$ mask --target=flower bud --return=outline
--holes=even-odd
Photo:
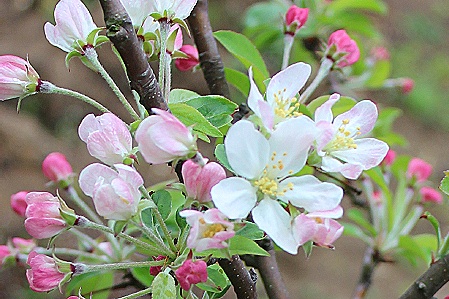
[[[393,163],[396,158],[396,152],[393,150],[389,149],[385,157],[381,163],[384,165],[391,165]]]
[[[30,64],[29,62],[19,57],[12,55],[0,55],[0,101],[1,101],[18,97],[23,97],[38,91],[40,82],[39,75]]]
[[[372,48],[371,53],[372,57],[376,60],[389,60],[390,58],[390,54],[388,50],[384,47],[378,46],[380,47],[376,47]]]
[[[61,183],[62,187],[66,187],[72,183],[73,172],[72,167],[63,154],[58,152],[53,152],[46,157],[42,163],[42,170],[44,175],[50,180],[55,183]]]
[[[155,114],[148,117],[141,122],[135,134],[135,138],[138,144],[138,148],[146,162],[156,164],[160,164],[172,161],[176,159],[192,156],[197,152],[196,140],[189,129],[174,116],[168,112],[154,107],[152,110]]]
[[[400,80],[402,93],[404,94],[408,94],[413,90],[414,86],[414,80],[410,78],[401,78]]]
[[[11,195],[10,200],[11,207],[13,211],[17,214],[22,217],[25,217],[25,213],[27,206],[26,199],[25,201],[26,195],[30,192],[26,191],[21,191]]]
[[[193,69],[197,66],[198,66],[200,62],[199,59],[199,55],[198,51],[196,47],[191,45],[184,45],[178,50],[188,56],[185,58],[180,57],[175,60],[175,65],[178,70],[183,71],[189,71]]]
[[[13,237],[15,238],[12,238],[12,243],[15,249],[17,249],[19,253],[26,254],[30,253],[37,245],[33,239],[25,239],[17,237]]]
[[[162,270],[162,266],[151,266],[149,272],[150,270],[150,275],[155,276],[161,272]],[[166,256],[160,255],[158,256],[153,258],[154,261],[158,261],[165,260],[166,258]]]
[[[295,35],[298,30],[305,24],[308,18],[309,9],[307,8],[300,8],[296,5],[292,5],[288,10],[285,16],[285,28],[284,30],[285,34],[294,35]]]
[[[8,245],[0,245],[0,266],[4,263],[5,259],[6,259],[12,255],[11,251]]]
[[[175,272],[175,275],[179,282],[182,289],[186,291],[190,290],[192,284],[196,284],[202,282],[206,282],[208,277],[207,272],[207,264],[202,260],[192,261],[191,259],[187,259]]]
[[[440,192],[430,187],[424,186],[419,191],[422,197],[422,202],[430,202],[438,204],[440,204],[443,202],[443,198]]]
[[[427,180],[430,176],[432,172],[432,166],[426,162],[418,158],[413,158],[409,163],[406,173],[407,178],[411,179],[415,178],[417,182],[423,182]]]
[[[326,57],[327,57],[334,61],[334,65],[336,65],[341,68],[351,65],[358,61],[360,55],[360,51],[358,47],[356,42],[349,37],[345,30],[337,30],[331,34],[328,40],[328,45],[326,51]]]

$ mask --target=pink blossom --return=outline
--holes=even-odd
[[[373,47],[371,51],[371,55],[373,56],[375,60],[389,60],[390,58],[390,54],[388,50],[384,47]]]
[[[135,134],[135,138],[138,144],[138,147],[143,157],[148,163],[159,164],[165,163],[173,160],[195,154],[197,151],[196,141],[190,130],[174,116],[168,112],[160,109],[153,108],[152,111],[156,115],[151,115],[142,121]]]
[[[343,212],[342,208],[339,206],[335,209],[330,211],[316,212],[305,214],[301,214],[294,219],[293,229],[293,233],[299,245],[302,245],[306,242],[312,240],[317,246],[326,246],[331,247],[333,242],[340,237],[343,232],[344,227],[335,220],[330,218],[337,218],[341,217]]]
[[[419,191],[422,197],[422,202],[430,202],[438,204],[440,204],[443,202],[443,198],[440,192],[430,187],[424,186]]]
[[[402,91],[402,93],[407,94],[411,92],[413,90],[414,86],[414,80],[410,78],[401,78],[400,80]]]
[[[112,165],[116,163],[122,163],[124,159],[130,155],[132,148],[132,137],[125,123],[112,113],[107,113],[96,117],[92,114],[88,114],[82,121],[79,127],[78,132],[80,139],[86,143],[89,152],[92,156],[109,165]]]
[[[191,45],[183,45],[178,51],[182,52],[187,55],[187,58],[182,58],[182,57],[175,60],[175,65],[178,70],[183,71],[189,71],[196,67],[200,63],[199,59],[199,55],[198,51],[196,47]]]
[[[121,164],[114,164],[115,170],[102,164],[95,163],[89,165],[81,171],[79,178],[79,185],[83,192],[88,196],[92,197],[96,210],[99,214],[107,219],[118,220],[129,220],[137,211],[137,207],[141,197],[139,187],[143,185],[143,180],[139,173],[133,168],[129,166]]]
[[[406,174],[409,179],[414,178],[415,178],[417,182],[423,182],[427,180],[430,176],[433,170],[431,165],[424,161],[418,158],[414,158],[409,162]]]
[[[95,42],[93,41],[88,41],[88,37],[91,32],[97,29],[97,27],[93,21],[92,17],[84,4],[79,0],[60,0],[56,6],[54,12],[54,16],[56,25],[47,22],[44,27],[45,35],[47,39],[52,45],[57,47],[64,51],[69,53],[73,51],[77,51],[83,53],[83,47],[89,44],[94,46]]]
[[[188,291],[192,284],[196,284],[202,282],[206,282],[208,277],[207,272],[207,264],[202,260],[193,261],[189,259],[182,264],[180,268],[178,268],[175,272],[176,277],[178,280],[182,289]]]
[[[27,263],[31,268],[26,271],[26,275],[29,283],[32,290],[38,292],[47,292],[52,290],[59,286],[60,282],[65,278],[66,274],[59,271],[58,267],[54,259],[42,254],[38,254],[33,250],[28,257]]]
[[[212,187],[222,180],[226,178],[226,173],[222,166],[215,162],[207,163],[203,166],[196,163],[191,160],[187,160],[182,167],[182,175],[186,188],[187,196],[193,199],[195,199],[202,203],[211,201],[211,196],[210,192]]]
[[[25,217],[25,213],[27,206],[26,199],[25,201],[26,195],[30,192],[26,191],[21,191],[11,195],[10,200],[11,207],[13,211],[17,214],[22,217]]]
[[[360,55],[360,51],[358,47],[356,42],[349,37],[345,30],[337,30],[331,34],[328,40],[328,46],[326,52],[329,58],[330,58],[341,68],[351,65],[358,61]],[[331,48],[336,47],[333,49]]]
[[[163,266],[151,266],[150,269],[150,275],[155,276],[161,272]],[[159,261],[164,260],[168,257],[161,255],[158,256],[153,258],[154,261]]]
[[[13,55],[0,55],[0,99],[1,101],[18,97],[22,97],[38,91],[40,81],[38,73],[33,68],[28,61]]]
[[[25,227],[28,233],[35,238],[40,239],[49,238],[58,234],[67,228],[67,222],[61,217],[59,209],[61,208],[58,198],[47,192],[29,192],[25,199],[28,205],[25,214],[26,218],[25,223]]]
[[[13,237],[15,238],[12,238],[12,243],[15,249],[17,249],[20,253],[27,254],[30,252],[37,246],[34,240],[32,239],[25,239],[17,237]]]
[[[306,22],[308,18],[309,10],[308,8],[300,8],[296,5],[292,5],[288,10],[285,16],[285,26],[286,24],[285,30],[284,30],[286,34],[295,35],[295,34]]]
[[[63,181],[68,181],[73,176],[73,172],[72,168],[70,164],[62,153],[57,152],[53,152],[48,155],[44,160],[42,164],[42,169],[43,173],[47,178],[56,183]]]
[[[396,152],[393,150],[389,149],[387,153],[382,162],[383,165],[392,165],[396,158]]]
[[[218,248],[225,248],[229,246],[225,241],[231,238],[235,235],[234,229],[234,225],[226,219],[224,214],[214,207],[203,213],[195,210],[185,210],[180,212],[180,216],[185,217],[187,222],[191,227],[187,242],[187,246],[199,252],[209,249]]]

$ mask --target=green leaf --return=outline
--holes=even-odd
[[[199,112],[193,107],[183,103],[177,103],[175,104],[169,104],[169,107],[173,115],[175,115],[181,122],[187,126],[192,126],[194,131],[197,131],[203,133],[212,137],[221,137],[224,135],[215,127]]]
[[[263,249],[255,242],[254,241],[244,237],[243,236],[235,235],[234,237],[229,240],[230,245],[229,248],[231,255],[240,254],[238,255],[247,254],[266,256],[269,256],[269,253]]]
[[[236,70],[229,68],[225,68],[225,75],[227,82],[234,86],[239,92],[241,92],[244,97],[248,97],[249,92],[250,88],[250,82],[248,76],[245,74]]]
[[[152,208],[147,208],[141,211],[141,220],[143,224],[147,227],[152,228],[153,226],[153,215]]]
[[[357,102],[356,100],[350,97],[341,96],[339,100],[333,105],[332,110],[334,117],[338,115],[351,109]],[[326,102],[328,100],[329,100],[330,95],[324,95],[326,96],[321,96],[315,99],[310,103],[307,105],[307,109],[309,110],[311,114],[314,114],[316,109]]]
[[[215,151],[214,153],[217,159],[220,163],[222,165],[229,170],[229,171],[234,172],[228,161],[225,150],[225,148],[224,144],[218,144],[215,149]]]
[[[302,247],[304,251],[306,258],[310,257],[311,254],[313,249],[313,243],[312,241],[308,241],[302,245]]]
[[[168,191],[164,190],[159,190],[154,193],[153,192],[152,198],[157,206],[158,209],[163,219],[166,220],[170,214],[171,210],[171,204],[172,200],[171,195]]]
[[[150,274],[149,269],[150,271],[150,267],[134,267],[136,268],[131,268],[131,272],[134,278],[135,278],[141,283],[145,286],[147,287],[151,286],[152,283],[154,279],[155,278],[151,275]]]
[[[177,209],[175,217],[176,223],[180,229],[180,230],[184,229],[187,225],[186,219],[185,218],[180,216],[179,213],[179,212],[183,210],[183,206],[181,206]]]
[[[365,83],[366,86],[372,88],[379,88],[383,86],[385,80],[389,78],[391,70],[391,66],[390,61],[386,60],[377,60],[370,74],[370,76]]]
[[[359,227],[351,223],[345,223],[339,222],[344,226],[344,230],[343,235],[354,237],[361,240],[366,243],[366,244],[371,246],[373,242],[372,238],[364,233],[362,229]]]
[[[233,102],[224,97],[217,95],[211,95],[207,96],[200,96],[190,99],[184,103],[196,109],[214,126],[218,128],[230,123],[232,120],[231,114],[233,113],[238,106]]]
[[[185,102],[191,99],[199,96],[198,94],[192,91],[184,89],[172,89],[170,92],[169,98],[169,102],[170,104],[181,103]]]
[[[213,264],[207,268],[208,277],[208,281],[204,283],[200,283],[196,284],[197,287],[205,291],[215,293],[221,293],[230,283],[226,275],[221,267],[217,264]]]
[[[399,237],[398,246],[402,251],[400,253],[409,260],[412,264],[416,265],[416,258],[419,258],[426,262],[430,261],[429,260],[429,251],[424,248],[411,236],[407,235],[404,235]]]
[[[353,9],[361,10],[365,10],[381,14],[385,14],[387,11],[387,6],[380,0],[362,0],[364,1],[358,0],[334,0],[329,4],[327,8],[329,13],[335,13],[346,10],[355,10]]]
[[[263,238],[264,236],[264,232],[255,224],[251,222],[245,222],[243,227],[237,231],[236,230],[236,235],[242,236],[252,240],[259,240]]]
[[[82,293],[84,297],[89,298],[91,291],[93,294],[91,299],[107,299],[110,293],[110,289],[114,283],[114,276],[112,272],[93,272],[72,277],[71,281],[66,285],[65,293],[67,297],[71,294],[77,295],[80,288]],[[96,292],[100,290],[104,290],[105,291]]]
[[[354,208],[347,210],[346,214],[349,219],[350,219],[362,228],[363,228],[370,233],[370,235],[374,236],[378,235],[375,229],[371,223],[366,219],[367,217],[363,212]]]
[[[164,272],[160,272],[154,279],[152,285],[153,290],[152,295],[153,298],[164,299],[175,299],[177,298],[176,293],[176,289],[175,282],[172,276]]]
[[[449,178],[448,173],[449,171],[445,171],[446,175],[442,180],[439,187],[441,191],[442,190],[446,195],[449,195]]]

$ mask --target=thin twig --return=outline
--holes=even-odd
[[[138,39],[130,19],[125,9],[119,0],[100,0],[104,15],[105,22],[107,29],[107,35],[121,56],[126,67],[131,89],[135,90],[140,95],[140,102],[151,114],[151,108],[158,108],[168,110],[167,104],[162,95],[159,85],[152,69],[148,62],[140,42]]]
[[[380,257],[379,252],[370,247],[368,247],[363,258],[362,269],[359,280],[355,289],[355,293],[352,299],[360,299],[365,298],[367,292],[372,282],[372,278],[374,271],[376,267],[381,261]]]

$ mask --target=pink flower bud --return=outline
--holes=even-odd
[[[389,60],[390,58],[390,54],[388,50],[384,47],[375,47],[371,49],[371,54],[375,60]]]
[[[61,206],[58,198],[47,192],[29,192],[25,199],[28,205],[25,214],[26,218],[25,223],[25,227],[28,233],[35,238],[40,239],[49,238],[56,235],[66,229],[67,225],[65,220],[61,216],[59,210]]]
[[[114,164],[116,171],[109,167],[98,163],[93,163],[82,170],[79,177],[79,184],[82,191],[93,199],[94,205],[98,214],[108,219],[117,220],[129,220],[137,211],[137,207],[141,197],[139,187],[143,185],[143,180],[139,173],[133,168],[129,166],[121,164]]]
[[[409,93],[413,90],[414,86],[414,80],[410,78],[401,78],[400,82],[401,82],[402,93],[404,94],[408,94]]]
[[[70,179],[73,175],[73,171],[70,164],[62,153],[57,152],[53,152],[48,155],[44,160],[42,164],[42,169],[44,176],[53,182],[57,183],[61,181],[65,181],[69,184]]]
[[[27,206],[26,199],[25,201],[26,196],[28,193],[28,191],[21,191],[12,195],[11,196],[10,201],[11,207],[15,213],[22,217],[25,217],[25,213]]]
[[[12,254],[10,250],[9,246],[5,245],[0,245],[0,266],[2,265],[4,261],[7,257],[12,256]]]
[[[224,215],[218,209],[214,208],[203,213],[195,210],[185,210],[180,212],[180,216],[185,217],[187,222],[191,227],[187,242],[187,246],[199,252],[209,249],[217,248],[219,249],[228,247],[228,245],[225,241],[231,238],[235,235],[233,223],[229,222]]]
[[[408,168],[406,174],[409,179],[413,178],[414,177],[415,178],[417,182],[423,182],[427,180],[430,176],[432,172],[432,166],[426,162],[418,158],[413,158],[409,163]]]
[[[424,186],[419,191],[422,197],[422,202],[430,202],[438,204],[440,204],[443,202],[443,198],[441,193],[438,191],[430,187]]]
[[[38,91],[40,82],[39,75],[30,64],[29,62],[19,57],[12,55],[0,55],[0,99],[1,101],[18,97],[21,97]]]
[[[28,257],[27,263],[31,268],[26,271],[26,275],[29,283],[32,290],[38,292],[47,292],[52,290],[59,286],[60,282],[65,278],[66,274],[59,271],[58,267],[54,259],[42,254],[38,254],[33,250]]]
[[[207,264],[202,260],[193,261],[189,259],[182,264],[180,268],[178,268],[175,272],[176,277],[178,280],[182,289],[188,291],[192,284],[196,284],[202,282],[206,282],[208,277],[207,272]]]
[[[396,158],[396,152],[393,150],[389,149],[385,157],[382,162],[383,165],[391,165],[393,163]]]
[[[12,239],[12,243],[14,247],[15,248],[21,253],[26,254],[30,253],[37,245],[33,239],[25,239],[17,237],[13,238]]]
[[[161,272],[162,268],[162,266],[151,266],[150,269],[150,274],[153,276],[155,276]],[[158,261],[165,260],[166,258],[166,256],[160,255],[158,256],[153,258],[154,261]]]
[[[328,46],[326,52],[328,57],[330,58],[341,68],[351,65],[358,61],[360,55],[360,51],[358,47],[356,42],[349,37],[345,30],[337,30],[331,34],[328,40]],[[335,49],[331,48],[335,47]]]
[[[125,123],[112,113],[107,113],[96,117],[92,114],[88,114],[82,121],[79,127],[78,132],[81,140],[86,143],[89,153],[93,156],[106,164],[111,165],[118,163],[122,163],[124,159],[129,155],[132,149],[132,137]]]
[[[175,65],[178,70],[183,71],[189,71],[196,67],[200,63],[199,59],[199,55],[198,51],[196,47],[191,45],[183,45],[179,50],[188,56],[186,57],[188,58],[177,58],[175,61]]]
[[[187,160],[182,167],[182,174],[188,197],[195,199],[202,203],[211,201],[211,196],[210,192],[213,186],[215,186],[217,183],[226,178],[226,173],[222,166],[217,163],[213,162],[208,163],[203,166],[196,163],[191,160]]]
[[[309,9],[307,8],[300,8],[296,5],[292,5],[288,10],[285,16],[285,34],[295,35],[295,34],[306,22],[308,18]]]
[[[197,151],[196,141],[190,130],[174,116],[168,112],[160,109],[153,108],[152,110],[155,115],[151,115],[142,121],[135,134],[135,138],[138,144],[139,149],[146,162],[156,164],[160,164],[168,162],[191,155],[194,155]]]

